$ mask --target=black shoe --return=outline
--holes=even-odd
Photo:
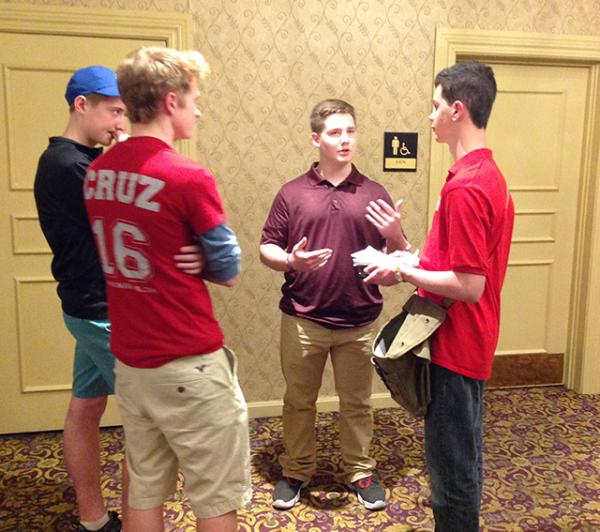
[[[299,502],[300,496],[301,488],[307,485],[307,483],[300,480],[284,477],[276,485],[273,491],[272,498],[273,500],[272,505],[275,509],[282,510],[286,510],[291,508]]]
[[[97,532],[120,532],[122,524],[118,516],[117,512],[109,511],[108,514],[109,520],[104,526],[100,528]],[[77,532],[90,532],[80,522],[77,529]]]
[[[358,499],[365,507],[366,509],[374,511],[384,509],[386,506],[385,495],[384,491],[375,475],[371,475],[352,482],[352,488],[356,491]]]

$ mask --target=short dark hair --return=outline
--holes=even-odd
[[[435,76],[434,87],[442,86],[441,94],[448,104],[460,100],[468,109],[471,119],[475,126],[485,130],[497,92],[497,86],[492,68],[477,61],[465,61],[442,70]]]
[[[319,134],[321,133],[324,127],[325,120],[331,115],[336,114],[349,114],[356,124],[355,110],[352,105],[342,100],[336,99],[326,99],[315,105],[310,115],[310,123],[312,132]]]
[[[102,100],[107,100],[111,97],[95,93],[90,93],[83,95],[78,95],[87,99],[92,107],[96,107]],[[73,103],[69,104],[69,113],[73,113],[75,109],[75,105],[73,101]]]

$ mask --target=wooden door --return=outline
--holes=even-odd
[[[38,158],[47,145],[49,136],[61,135],[67,123],[68,109],[64,96],[66,84],[73,71],[86,65],[97,64],[115,68],[127,53],[142,45],[165,45],[164,29],[155,31],[152,38],[151,24],[144,24],[143,31],[137,31],[133,21],[129,28],[113,13],[109,16],[98,11],[65,13],[69,8],[54,9],[36,6],[30,8],[18,6],[19,28],[27,26],[27,16],[34,20],[45,9],[48,14],[40,31],[22,32],[10,29],[10,16],[17,16],[8,9],[0,17],[0,123],[4,128],[0,145],[0,261],[2,268],[0,291],[2,302],[0,309],[0,387],[2,395],[0,410],[0,433],[61,429],[70,396],[74,342],[65,328],[55,283],[50,272],[51,253],[39,228],[33,194],[33,184]],[[114,402],[110,401],[104,424],[119,424],[119,417]],[[45,31],[48,21],[60,11],[62,16],[56,16],[58,30]],[[78,29],[60,34],[60,26],[65,24],[67,19]],[[157,26],[164,22],[165,14],[157,14]],[[81,28],[91,28],[85,36]],[[99,35],[99,26],[106,35]]]
[[[575,236],[580,183],[589,69],[581,67],[491,63],[495,71],[499,91],[488,129],[488,143],[509,184],[516,208],[515,227],[507,277],[502,296],[502,324],[492,384],[562,383],[568,339],[568,328],[575,255]]]
[[[598,179],[600,164],[597,149],[600,137],[598,110],[600,103],[600,42],[598,37],[495,31],[437,28],[434,71],[467,59],[478,59],[495,67],[500,91],[489,126],[489,142],[504,171],[516,201],[517,214],[513,248],[503,300],[503,324],[491,383],[511,385],[563,382],[581,393],[598,393],[600,389],[598,348],[600,337],[594,318],[600,312],[598,282],[600,275],[600,227],[596,211],[600,196]],[[433,142],[431,150],[429,208],[432,213],[450,162],[447,147]]]

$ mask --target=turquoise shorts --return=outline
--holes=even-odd
[[[110,350],[110,324],[108,320],[90,320],[78,318],[63,313],[66,326],[76,341],[73,370],[73,377],[72,396],[82,398],[89,398],[110,395],[114,394],[115,380],[114,368],[116,359]]]

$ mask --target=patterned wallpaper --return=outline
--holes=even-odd
[[[297,0],[33,0],[24,3],[101,8],[190,12],[193,18],[194,46],[204,54],[213,70],[201,102],[204,118],[198,131],[198,159],[217,175],[232,225],[238,235],[243,251],[243,276],[235,289],[213,289],[216,309],[230,345],[239,355],[241,383],[248,401],[278,400],[284,395],[278,355],[279,316],[278,305],[282,275],[260,265],[257,242],[271,202],[280,185],[304,171],[316,155],[310,141],[308,114],[314,103],[326,97],[343,97],[356,107],[360,138],[356,164],[363,172],[386,186],[394,198],[405,198],[405,230],[415,245],[421,245],[427,229],[427,195],[430,136],[428,119],[432,87],[435,27],[442,27],[590,35],[600,35],[600,0]],[[382,173],[382,142],[384,130],[419,132],[418,168],[416,173]],[[384,313],[387,317],[406,298],[407,290],[395,288],[383,291],[387,301]],[[322,395],[335,394],[329,373],[323,384]],[[384,391],[378,382],[375,391]]]

